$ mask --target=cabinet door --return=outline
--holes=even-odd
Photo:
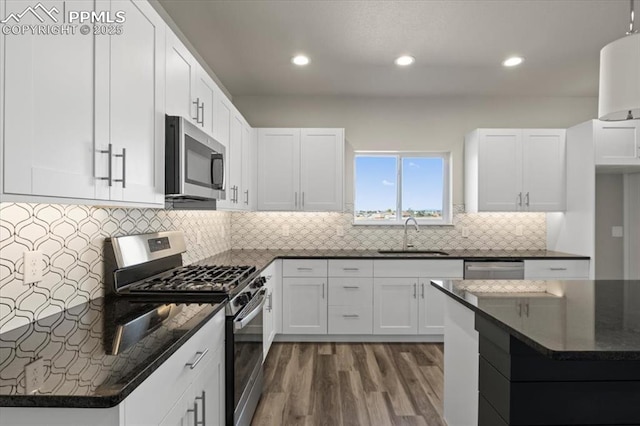
[[[254,210],[256,197],[255,190],[256,158],[256,135],[253,129],[245,122],[242,123],[242,158],[241,171],[242,193],[240,199],[240,207],[244,210]]]
[[[445,295],[430,284],[432,278],[420,278],[419,283],[420,296],[419,297],[419,334],[432,335],[444,335],[444,313]]]
[[[216,90],[215,109],[214,138],[226,147],[225,182],[225,200],[217,200],[217,207],[223,209],[232,208],[232,198],[235,192],[231,190],[230,177],[230,146],[231,122],[233,106],[226,96],[220,90]]]
[[[547,294],[539,297],[530,297],[521,301],[524,305],[522,310],[523,326],[524,329],[538,335],[542,334],[558,341],[564,341],[564,337],[566,326],[566,299],[563,297],[556,297]]]
[[[4,93],[2,122],[4,126],[3,143],[4,150],[3,163],[4,193],[91,199],[96,198],[96,182],[94,178],[93,161],[107,163],[107,156],[96,151],[94,131],[94,98],[95,40],[104,36],[83,35],[78,32],[74,35],[0,35],[2,61],[4,66],[1,84]],[[5,15],[22,13],[29,2],[9,0],[0,5]],[[48,10],[55,7],[60,13],[64,10],[64,2],[46,0],[39,3]],[[20,24],[41,24],[33,14],[28,13],[22,17]],[[94,2],[83,2],[83,10],[95,11]]]
[[[418,278],[374,278],[374,309],[373,318],[374,322],[373,329],[373,334],[416,334],[418,331],[418,301],[417,297],[418,287]]]
[[[197,68],[195,88],[195,99],[199,109],[197,112],[198,121],[197,125],[201,127],[206,133],[212,136],[214,135],[215,111],[216,102],[217,86],[215,83],[202,67],[198,66]]]
[[[159,426],[184,426],[193,425],[193,412],[189,412],[188,410],[193,409],[192,402],[193,404],[193,394],[192,387],[190,386],[176,402],[160,423]]]
[[[326,278],[283,278],[283,334],[327,334],[327,282]]]
[[[566,167],[565,130],[557,129],[537,129],[535,130],[523,130],[522,144],[523,148],[523,197],[524,211],[565,211]]]
[[[166,31],[166,58],[165,62],[166,78],[166,115],[180,116],[191,120],[194,125],[197,121],[196,112],[196,105],[193,104],[195,91],[196,73],[198,66],[193,56],[172,31]]]
[[[113,173],[116,180],[111,189],[111,199],[143,203],[156,203],[164,205],[164,152],[165,104],[164,97],[165,81],[165,23],[149,3],[130,0],[111,0],[111,11],[124,11],[126,15],[126,22],[123,34],[106,37],[100,42],[109,44],[106,50],[109,54],[109,79],[110,83],[109,110],[109,128],[110,140],[115,150]]]
[[[224,379],[225,370],[224,347],[218,348],[192,386],[193,392],[192,405],[188,408],[197,410],[198,421],[203,423],[206,426],[224,426],[225,422],[225,386]],[[195,414],[190,412],[193,421],[195,419]]]
[[[303,211],[342,211],[343,207],[344,144],[344,134],[343,129],[301,129],[300,166],[300,187],[301,195],[300,204]]]
[[[478,176],[479,182],[478,207],[480,211],[518,211],[522,206],[522,164],[521,129],[481,129],[479,138],[478,159]]]
[[[300,209],[299,188],[300,164],[300,129],[258,129],[258,210],[275,211],[288,211]]]
[[[235,109],[232,111],[230,135],[230,142],[227,148],[227,164],[229,172],[229,179],[227,186],[230,190],[231,196],[230,200],[232,209],[240,209],[243,200],[242,171],[242,144],[243,122],[242,117]]]
[[[275,314],[273,308],[273,301],[276,295],[274,293],[275,287],[273,278],[266,281],[265,287],[267,292],[267,300],[263,312],[263,324],[264,328],[263,335],[263,360],[266,359],[275,335]]]
[[[595,143],[595,147],[596,165],[640,165],[640,120],[630,120],[622,122],[605,122],[596,120]]]

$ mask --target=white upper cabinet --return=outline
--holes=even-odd
[[[245,121],[242,127],[242,162],[241,169],[242,195],[240,205],[241,209],[250,211],[255,210],[256,206],[256,197],[257,199],[256,188],[257,160],[257,131],[249,126]]]
[[[196,106],[193,102],[195,93],[196,73],[198,66],[192,54],[183,44],[172,31],[167,30],[166,39],[166,114],[173,116],[180,116],[191,120],[193,124],[197,124],[196,110]]]
[[[104,36],[83,35],[79,33],[72,35],[0,35],[2,68],[2,112],[4,157],[2,166],[3,180],[2,193],[9,194],[95,199],[96,188],[93,167],[95,145],[94,102],[95,39]],[[11,13],[21,13],[25,7],[25,1],[8,1],[1,6],[5,6],[4,17]],[[41,1],[46,9],[55,7],[62,12],[63,1]],[[27,14],[22,18],[21,24],[40,24],[32,14]],[[87,3],[86,11],[94,10],[94,3]]]
[[[258,129],[258,210],[342,211],[343,206],[344,162],[344,129]]]
[[[215,117],[216,98],[221,93],[212,78],[199,66],[196,74],[195,93],[196,123],[207,133],[212,136],[214,135]]]
[[[117,204],[136,206],[145,205],[164,206],[165,23],[147,2],[116,0],[77,2],[76,6],[95,11],[124,11],[126,18],[122,34],[100,35],[3,36],[3,93],[3,194],[19,201],[33,201],[35,196],[51,197],[37,201],[76,202],[113,201]],[[24,1],[6,2],[6,12],[21,12],[24,8]],[[43,6],[64,11],[63,1],[44,1]]]
[[[298,210],[300,163],[300,129],[258,129],[258,210],[281,210],[285,211]]]
[[[561,211],[565,210],[566,188],[565,129],[477,129],[466,136],[465,143],[465,204],[467,212],[490,211]]]
[[[123,34],[97,38],[97,57],[108,58],[108,68],[97,67],[96,86],[110,88],[109,93],[98,93],[96,110],[107,108],[108,113],[96,117],[97,122],[105,122],[96,133],[100,136],[98,149],[104,150],[107,142],[112,145],[112,186],[108,188],[108,181],[102,181],[101,191],[109,188],[111,194],[110,199],[120,201],[164,204],[165,84],[165,23],[149,3],[130,0],[111,0],[110,5],[112,12],[124,11],[127,18]],[[96,164],[96,172],[99,164],[104,166],[104,155],[97,154],[101,162]],[[101,133],[108,128],[108,134]]]
[[[640,165],[640,120],[634,120],[610,122],[595,120],[595,161],[596,165]]]

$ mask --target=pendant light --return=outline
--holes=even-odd
[[[631,6],[631,20],[627,36],[610,43],[601,49],[600,58],[599,103],[598,116],[600,120],[614,121],[619,120],[640,119],[640,33],[634,27],[634,0],[630,0]]]

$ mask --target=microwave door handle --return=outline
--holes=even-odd
[[[223,191],[225,187],[225,182],[224,163],[222,154],[214,153],[211,157],[211,167],[210,171],[211,175],[211,180],[213,188],[218,188]],[[219,161],[221,165],[221,182],[216,182],[215,175],[214,171],[215,171],[215,161]]]

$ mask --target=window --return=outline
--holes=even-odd
[[[450,166],[450,153],[387,152],[357,152],[355,156],[354,173],[354,224],[398,225],[403,223],[409,216],[413,216],[422,224],[442,225],[451,223]]]

